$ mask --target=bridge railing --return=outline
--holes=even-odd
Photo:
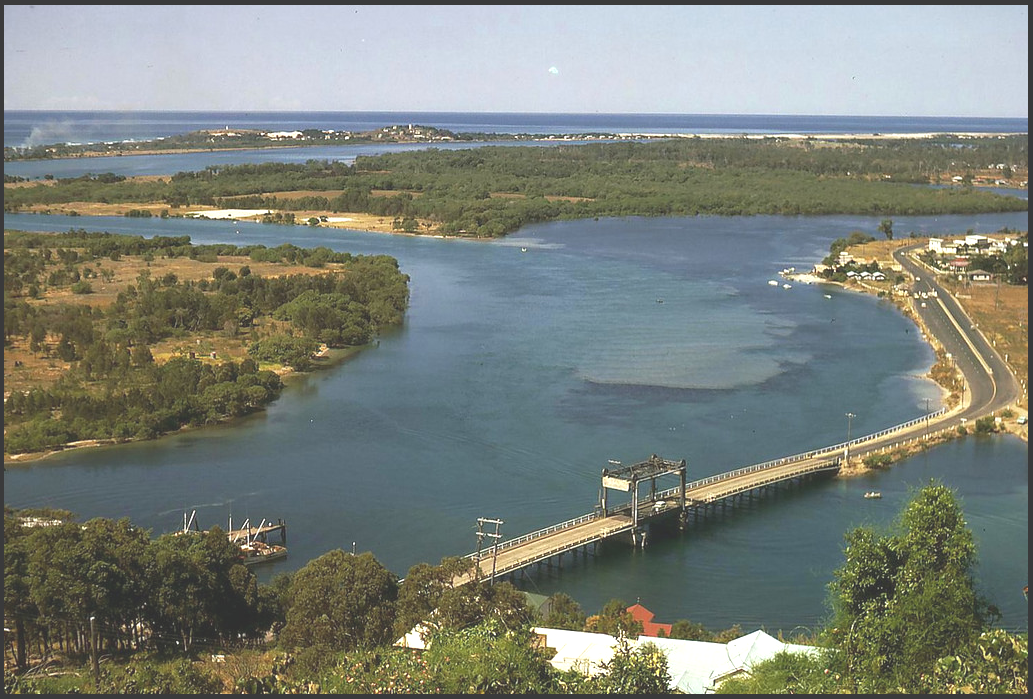
[[[686,490],[704,486],[720,481],[778,466],[808,459],[845,450],[847,446],[851,446],[866,443],[895,432],[904,430],[921,424],[946,413],[948,408],[942,408],[936,411],[880,431],[838,444],[772,460],[697,480],[686,484]],[[603,512],[599,510],[511,539],[503,541],[488,549],[497,551],[504,550],[601,517]],[[680,486],[658,492],[660,497],[669,497],[680,490]],[[609,509],[611,513],[630,509],[630,504]],[[477,558],[478,552],[466,554],[465,558]],[[486,551],[481,551],[482,557]]]

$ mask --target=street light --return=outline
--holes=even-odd
[[[97,647],[97,640],[95,632],[95,615],[91,615],[89,618],[90,628],[90,640],[91,662],[94,677],[95,687],[99,684],[99,665]]]
[[[850,443],[851,421],[853,417],[856,417],[856,415],[848,411],[845,415],[848,421],[847,436],[845,448],[845,460],[849,465],[849,447]]]

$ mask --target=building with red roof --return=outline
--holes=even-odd
[[[658,623],[653,621],[655,614],[640,604],[641,603],[637,603],[629,607],[625,610],[631,614],[634,620],[640,622],[643,628],[642,635],[652,637],[660,637],[662,632],[663,637],[670,637],[672,626],[671,624]]]

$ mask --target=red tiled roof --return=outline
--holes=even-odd
[[[639,621],[643,627],[642,635],[653,637],[658,637],[661,630],[663,631],[665,636],[669,637],[672,629],[672,625],[668,624],[653,622],[655,614],[640,604],[637,603],[627,608],[627,612],[631,614],[634,620]]]

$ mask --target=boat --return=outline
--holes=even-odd
[[[242,526],[242,531],[231,536],[231,542],[236,543],[240,549],[241,562],[245,565],[249,565],[276,560],[286,557],[288,548],[279,544],[271,544],[259,538],[260,534],[265,526],[266,520],[262,520],[257,530],[253,530],[248,517]],[[230,532],[233,532],[231,518],[230,523]],[[245,534],[242,541],[239,536],[241,533]],[[257,532],[252,535],[253,531]]]
[[[831,295],[826,293],[825,295],[824,293],[824,298],[829,299],[833,298],[831,296]]]
[[[769,280],[768,283],[769,285],[774,286],[778,286],[779,282],[776,280]]]
[[[527,252],[528,248],[526,247],[521,247],[521,252]]]
[[[869,499],[877,499],[882,497],[881,492],[877,491],[869,491],[864,493],[864,498]]]
[[[792,285],[788,283],[785,283],[782,285],[784,289],[788,289],[792,288]]]
[[[250,565],[280,559],[286,557],[287,553],[286,547],[278,544],[270,544],[256,540],[249,543],[244,543],[240,545],[241,554],[243,558],[243,565]]]

